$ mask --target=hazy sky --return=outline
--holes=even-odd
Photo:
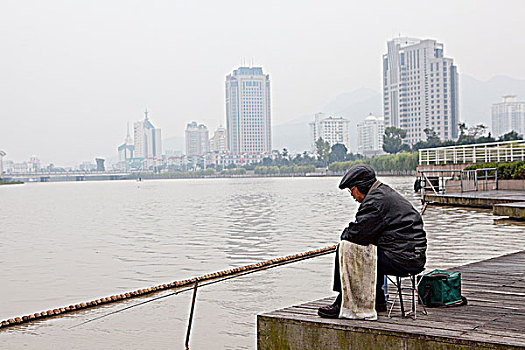
[[[226,75],[243,63],[259,65],[270,75],[272,85],[272,116],[274,124],[280,124],[306,114],[313,114],[339,94],[363,87],[381,90],[381,56],[386,50],[386,41],[397,35],[436,39],[445,44],[445,55],[454,59],[459,71],[483,80],[499,74],[525,79],[525,0],[401,1],[210,1],[56,0],[36,1],[2,0],[0,8],[0,148],[8,153],[7,159],[22,161],[35,154],[44,161],[70,165],[99,156],[115,156],[117,146],[124,140],[127,121],[142,120],[145,104],[156,127],[162,128],[163,137],[183,136],[186,123],[193,120],[208,125],[211,134],[219,123],[224,123],[224,80]]]

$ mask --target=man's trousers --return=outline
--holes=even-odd
[[[376,290],[376,305],[386,304],[386,301],[383,287],[385,275],[402,276],[412,273],[420,273],[423,269],[419,268],[417,269],[409,267],[405,267],[387,257],[382,249],[378,247],[377,252],[377,267]],[[338,249],[336,249],[335,264],[334,273],[333,290],[341,293],[341,280],[340,275]]]

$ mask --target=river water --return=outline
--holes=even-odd
[[[354,216],[357,206],[347,191],[337,190],[338,178],[241,178],[237,179],[153,180],[140,183],[129,181],[48,183],[0,186],[0,319],[6,319],[159,284],[331,245],[337,243],[341,231]],[[332,295],[330,290],[333,254],[241,277],[199,289],[190,345],[194,349],[254,349],[256,345],[256,314]],[[131,309],[76,328],[71,327],[90,319],[146,299],[137,299],[0,330],[0,349],[106,349],[183,348],[192,293],[185,293]],[[424,216],[429,242],[427,269],[447,268],[525,249],[525,225],[499,220],[490,211],[464,208],[429,207]],[[413,177],[386,177],[381,180],[401,192],[419,209],[419,196],[412,192]]]

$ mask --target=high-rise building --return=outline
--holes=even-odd
[[[145,114],[145,118],[143,121],[135,122],[134,127],[134,156],[137,158],[149,158],[162,157],[161,129],[155,128],[149,119],[149,113],[146,109]]]
[[[445,58],[443,44],[430,39],[396,38],[387,43],[388,51],[383,57],[383,96],[385,125],[397,127],[405,130],[408,134],[404,141],[410,144],[426,139],[425,129],[432,129],[443,140],[456,139],[458,135],[459,112],[458,105],[458,74],[452,58]]]
[[[203,155],[209,152],[209,137],[208,128],[203,124],[197,124],[196,122],[188,123],[185,132],[186,156],[192,156]]]
[[[342,117],[336,116],[327,116],[323,113],[317,113],[313,122],[309,122],[310,128],[311,147],[314,152],[316,148],[315,142],[321,137],[325,141],[326,141],[332,146],[336,144],[344,144],[349,152],[350,150],[350,146],[349,127],[350,121]]]
[[[264,74],[261,67],[240,67],[226,77],[226,93],[225,91],[226,113],[227,147],[229,151],[235,154],[247,152],[271,152],[271,126],[270,93],[270,82],[269,75]]]
[[[221,126],[220,126],[215,130],[214,134],[210,140],[210,150],[212,151],[223,152],[227,150],[226,147],[226,129]]]
[[[525,135],[525,102],[519,102],[515,95],[507,95],[503,97],[503,102],[497,103],[492,105],[492,135],[497,137],[509,132],[514,131],[521,135]]]
[[[367,156],[371,156],[383,153],[383,149],[382,148],[383,144],[384,128],[384,117],[376,117],[371,114],[367,116],[363,122],[357,124],[357,133],[358,153]]]

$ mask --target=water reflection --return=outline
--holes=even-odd
[[[228,223],[228,236],[225,241],[226,245],[224,251],[231,260],[233,265],[244,265],[260,260],[264,257],[276,253],[272,248],[271,240],[272,234],[277,232],[275,225],[275,212],[276,202],[273,198],[273,195],[267,191],[251,192],[232,195],[226,204],[229,208],[229,214],[226,220]]]

